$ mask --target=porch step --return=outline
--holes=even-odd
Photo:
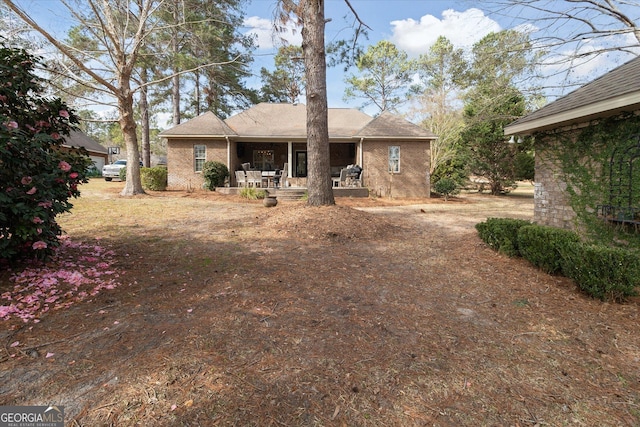
[[[303,188],[286,188],[284,189],[280,188],[276,189],[270,188],[266,190],[271,194],[269,195],[275,195],[278,201],[285,201],[290,200],[288,201],[298,200],[302,199],[305,195],[307,190]]]

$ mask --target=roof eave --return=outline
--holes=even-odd
[[[504,128],[505,135],[530,134],[537,131],[543,131],[590,120],[594,118],[610,116],[618,112],[629,110],[635,110],[640,108],[640,92],[626,94],[622,96],[605,100],[587,105],[560,113],[521,123],[515,123]]]

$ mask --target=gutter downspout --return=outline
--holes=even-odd
[[[363,169],[364,170],[365,168],[363,162],[363,145],[364,137],[361,137],[359,143],[358,163]],[[364,185],[363,179],[364,177],[364,172],[362,172],[362,177],[361,175],[360,180],[362,184],[363,187]]]

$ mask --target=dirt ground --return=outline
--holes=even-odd
[[[478,237],[473,225],[489,217],[532,218],[533,203],[530,193],[499,198],[469,193],[445,202],[440,199],[413,200],[339,199],[334,207],[309,208],[301,202],[284,202],[267,209],[259,202],[211,193],[164,192],[129,198],[120,197],[121,184],[94,181],[86,186],[72,213],[59,221],[72,240],[108,247],[110,265],[118,284],[72,305],[40,315],[37,323],[6,319],[0,331],[0,405],[54,404],[63,406],[70,426],[640,426],[640,342],[637,299],[621,304],[602,303],[581,294],[569,279],[545,275],[521,259],[510,259],[489,249]],[[0,273],[0,293],[11,291],[15,269]],[[87,249],[69,248],[66,257],[80,258]]]

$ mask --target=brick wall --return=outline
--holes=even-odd
[[[194,171],[194,145],[206,145],[206,161],[218,161],[226,165],[227,163],[227,144],[226,140],[217,140],[190,138],[188,139],[172,139],[168,141],[167,150],[168,189],[193,190],[201,190],[204,183],[202,173]],[[233,166],[230,170],[234,170]]]
[[[420,198],[430,197],[430,144],[425,141],[373,141],[364,139],[363,148],[363,161],[364,165],[363,176],[363,185],[369,188],[373,194],[379,197]],[[388,146],[400,146],[400,173],[392,175],[388,173]]]

